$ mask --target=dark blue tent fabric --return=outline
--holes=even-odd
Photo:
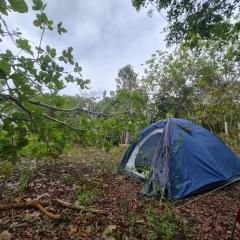
[[[121,165],[124,168],[135,147],[141,139],[152,131],[157,128],[165,128],[160,140],[159,141],[157,149],[151,165],[151,173],[144,189],[145,194],[157,194],[157,189],[161,188],[165,192],[168,199],[175,199],[184,197],[196,192],[206,186],[213,186],[218,183],[226,183],[240,177],[240,159],[223,141],[206,129],[187,120],[171,118],[153,124],[144,129],[139,138],[134,144],[130,146],[123,159]]]

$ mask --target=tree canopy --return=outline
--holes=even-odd
[[[150,6],[160,12],[162,9],[164,15],[166,12],[166,19],[168,23],[166,30],[167,34],[166,39],[168,45],[177,44],[184,42],[193,47],[198,46],[202,40],[206,40],[213,39],[211,40],[239,41],[240,22],[239,18],[240,9],[240,5],[239,1],[221,0],[204,1],[200,0],[132,0],[133,6],[138,10],[144,7]]]
[[[125,65],[127,66],[122,67],[119,71],[116,79],[117,89],[124,89],[127,91],[131,91],[137,88],[138,86],[138,81],[137,77],[138,77],[137,73],[134,72],[133,66],[129,65]]]

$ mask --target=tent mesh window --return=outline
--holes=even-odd
[[[137,171],[141,173],[141,172],[150,170],[150,167],[154,157],[159,141],[161,137],[162,133],[155,133],[155,134],[151,136],[140,146],[139,151],[136,157],[135,162],[135,167]]]

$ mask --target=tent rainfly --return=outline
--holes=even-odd
[[[121,169],[129,176],[146,183],[142,193],[149,195],[161,195],[169,199],[173,200],[184,197],[212,188],[240,179],[240,159],[223,141],[206,129],[192,122],[182,119],[170,118],[152,124],[143,130],[139,137],[127,150],[121,162]]]

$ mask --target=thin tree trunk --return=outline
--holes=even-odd
[[[125,134],[125,145],[129,144],[130,136],[129,132],[127,131]]]
[[[238,122],[238,135],[240,141],[240,122]]]
[[[121,141],[120,139],[121,144],[124,144],[125,140],[125,132],[123,132],[121,136]]]
[[[227,121],[224,121],[225,133],[226,137],[228,137],[229,136],[228,125]]]

